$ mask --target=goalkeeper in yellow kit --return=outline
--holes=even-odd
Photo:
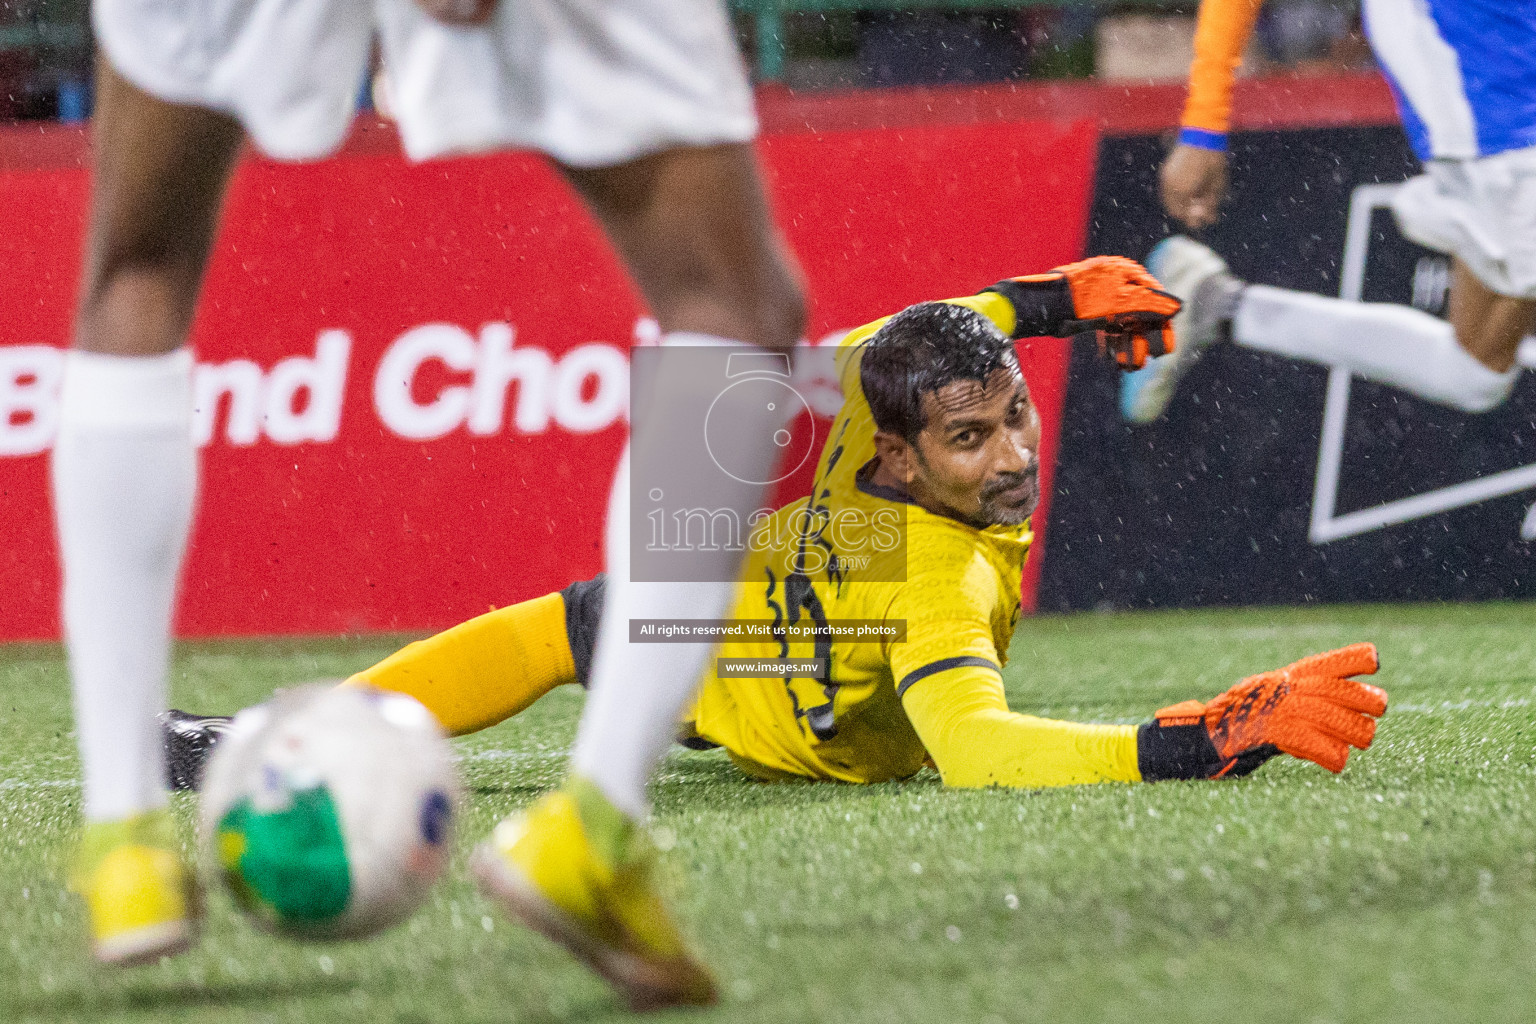
[[[1128,368],[1165,349],[1162,330],[1178,306],[1138,264],[1102,256],[1034,277],[1007,280],[976,296],[915,306],[849,334],[838,354],[844,401],[820,456],[811,496],[760,521],[739,583],[732,620],[757,629],[723,643],[678,734],[688,746],[721,746],[750,777],[872,783],[909,777],[931,762],[948,785],[1025,787],[1241,776],[1281,752],[1342,771],[1351,746],[1366,748],[1387,702],[1384,691],[1348,677],[1377,670],[1375,647],[1362,643],[1245,680],[1210,703],[1192,701],[1162,709],[1144,726],[1089,725],[1041,719],[1009,710],[1000,676],[1020,607],[1020,574],[1032,540],[1028,520],[1038,501],[1039,419],[1017,361],[1013,338],[1097,330],[1107,351]],[[504,908],[565,946],[623,991],[633,1009],[714,1001],[714,980],[688,949],[649,880],[650,848],[618,825],[617,812],[579,776],[498,828],[470,862],[480,886]],[[602,577],[476,618],[407,647],[348,681],[414,695],[455,735],[476,731],[516,714],[559,685],[586,682],[604,594]],[[165,724],[173,782],[192,786],[221,723],[172,711]],[[853,620],[893,635],[865,643],[826,632]],[[741,678],[729,666],[745,663],[757,674]]]
[[[1251,678],[1208,704],[1189,702],[1165,709],[1141,727],[1051,721],[1014,712],[1006,704],[1001,674],[1020,609],[1020,576],[1032,539],[1028,519],[1038,501],[1039,421],[1011,339],[1109,327],[1122,363],[1140,362],[1177,305],[1137,263],[1116,257],[1099,257],[1043,275],[1006,281],[975,296],[915,306],[849,333],[837,356],[844,402],[820,457],[812,495],[759,523],[737,592],[733,620],[765,626],[758,638],[725,640],[678,737],[689,746],[721,746],[749,777],[871,783],[907,778],[931,762],[947,785],[1028,787],[1241,775],[1282,751],[1342,771],[1351,746],[1366,748],[1387,702],[1382,690],[1347,678],[1376,671],[1375,649],[1364,643]],[[479,730],[517,713],[560,684],[585,683],[603,596],[602,577],[535,600],[492,612],[404,649],[352,679],[420,699],[455,736]],[[853,620],[888,627],[895,638],[870,641],[836,639],[815,631]],[[751,678],[720,670],[734,659],[759,669]]]

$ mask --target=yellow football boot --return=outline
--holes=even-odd
[[[148,962],[185,950],[195,937],[199,907],[196,877],[183,860],[170,813],[162,808],[121,821],[88,825],[70,879],[70,888],[84,898],[87,906],[94,957],[104,964],[123,966]]]
[[[470,865],[481,890],[513,916],[565,948],[620,991],[633,1012],[683,1005],[712,1005],[718,998],[712,974],[690,956],[685,942],[655,888],[651,873],[656,856],[642,828],[618,811],[590,782],[572,777],[560,789],[543,797],[523,814],[505,818],[473,854]]]

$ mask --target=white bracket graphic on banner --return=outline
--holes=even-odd
[[[1335,514],[1343,456],[1345,428],[1349,408],[1351,373],[1346,367],[1331,368],[1323,416],[1309,535],[1310,542],[1319,545],[1536,487],[1536,463],[1340,515]],[[1388,208],[1399,184],[1359,185],[1352,193],[1343,258],[1340,298],[1360,302],[1363,289],[1372,217],[1377,209]],[[1536,337],[1527,337],[1520,346],[1517,362],[1524,367],[1536,369]],[[1521,537],[1536,540],[1536,505],[1532,506],[1521,527]]]

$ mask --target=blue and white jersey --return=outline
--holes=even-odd
[[[1467,159],[1536,146],[1536,0],[1363,0],[1364,23],[1373,48],[1395,92],[1406,133],[1420,159]]]

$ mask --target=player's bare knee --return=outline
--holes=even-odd
[[[104,267],[88,279],[76,323],[74,344],[79,349],[116,355],[156,355],[175,350],[185,343],[195,307],[200,268],[123,261]]]
[[[1458,343],[1464,351],[1495,373],[1506,373],[1516,364],[1521,341],[1536,328],[1536,300],[1499,293],[1480,280],[1472,270],[1458,258],[1453,261],[1453,275],[1448,314]]]
[[[732,338],[775,351],[788,351],[801,337],[805,323],[805,303],[802,291],[792,272],[781,262],[744,269],[696,255],[673,262],[648,278],[647,297],[664,330],[703,333]]]
[[[765,288],[758,304],[756,329],[747,340],[773,351],[788,351],[803,337],[807,315],[804,293],[799,281],[787,267],[781,266],[774,275],[776,279]]]

